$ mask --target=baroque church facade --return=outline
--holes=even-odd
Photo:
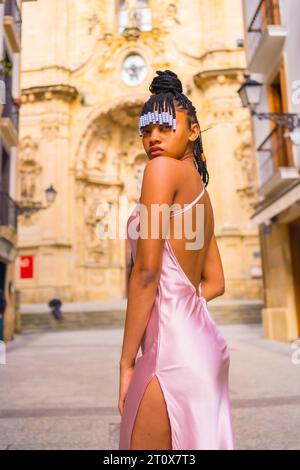
[[[203,133],[203,140],[210,180],[207,188],[214,208],[216,235],[224,267],[226,286],[225,299],[257,300],[262,298],[262,279],[258,229],[248,220],[256,201],[256,170],[251,140],[251,126],[248,112],[242,108],[236,92],[244,78],[245,54],[240,42],[243,35],[242,9],[236,0],[143,0],[88,0],[83,1],[40,0],[23,6],[21,83],[22,101],[20,120],[20,141],[17,174],[17,188],[19,199],[34,203],[43,200],[44,189],[52,183],[57,193],[55,202],[51,207],[19,219],[18,259],[30,258],[33,268],[30,276],[20,277],[20,263],[16,265],[16,283],[22,294],[22,304],[44,303],[57,294],[66,302],[81,302],[125,298],[127,293],[128,248],[125,238],[120,236],[131,208],[138,201],[144,168],[147,159],[138,130],[139,114],[143,103],[150,96],[149,85],[157,70],[172,69],[183,83],[184,92],[194,104]],[[99,231],[105,231],[111,211],[119,225],[119,237],[99,238]]]

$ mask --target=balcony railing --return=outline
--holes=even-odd
[[[17,229],[17,206],[15,201],[11,198],[7,192],[0,190],[0,225],[9,226],[15,229]]]
[[[9,117],[11,120],[17,132],[18,132],[19,128],[19,106],[15,104],[12,96],[10,92],[6,92],[6,103],[5,103],[2,115],[4,117]]]
[[[252,57],[257,49],[264,34],[269,26],[281,25],[280,14],[279,0],[260,0],[257,7],[251,20],[247,31],[248,33],[249,56]]]
[[[265,139],[257,149],[260,155],[259,158],[259,166],[260,184],[261,186],[271,179],[278,167],[285,167],[289,166],[288,157],[287,147],[284,135],[285,129],[278,127],[274,127]]]
[[[16,0],[7,0],[5,1],[4,10],[4,15],[7,16],[11,16],[14,20],[15,26],[16,24],[16,29],[19,39],[21,39],[21,26],[22,22],[20,10],[18,4]]]
[[[9,75],[4,73],[4,81],[3,79],[5,91],[4,89],[5,97],[5,102],[2,114],[3,117],[9,117],[11,120],[17,132],[18,132],[19,126],[19,107],[14,101],[14,99],[12,95],[12,77]]]

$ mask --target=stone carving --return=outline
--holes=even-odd
[[[40,195],[39,189],[38,185],[40,180],[39,176],[42,170],[41,164],[40,166],[37,161],[37,156],[38,146],[36,142],[34,142],[32,138],[27,135],[21,142],[19,149],[19,155],[20,167],[19,171],[20,185],[20,194],[21,200],[32,201],[36,201],[38,195]]]
[[[146,163],[146,157],[144,156],[139,156],[135,159],[133,171],[133,175],[135,182],[134,188],[135,190],[135,199],[138,200],[140,196],[141,189],[143,177],[144,170]]]
[[[241,127],[244,130],[246,139],[241,142],[234,151],[234,155],[238,163],[237,172],[237,178],[238,184],[236,190],[241,199],[244,209],[248,211],[253,209],[257,195],[256,186],[256,182],[255,159],[252,152],[251,143],[250,139],[247,138],[247,128],[242,124],[238,126],[238,132],[241,133]]]
[[[54,139],[58,136],[59,128],[59,123],[56,121],[42,121],[41,124],[41,130],[44,137],[48,139]]]
[[[94,265],[108,265],[112,255],[112,242],[114,241],[107,238],[101,238],[98,233],[99,228],[103,232],[108,232],[108,219],[107,217],[112,207],[117,202],[111,202],[117,200],[117,192],[108,187],[106,191],[94,184],[86,183],[84,190],[84,195],[82,199],[83,220],[81,239],[84,240],[84,250],[83,254],[84,258],[84,262]],[[99,204],[104,202],[108,204],[108,207],[100,211],[98,209]]]
[[[86,133],[84,143],[84,145],[81,145],[80,152],[76,164],[76,171],[83,174],[87,173],[105,174],[107,163],[107,154],[112,138],[112,132],[104,121],[102,122],[98,118],[90,127]]]

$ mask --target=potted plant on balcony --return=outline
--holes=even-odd
[[[11,76],[12,74],[12,63],[6,59],[1,59],[0,62],[0,117],[2,114],[3,109],[5,102],[5,81],[3,80],[5,75],[7,75]]]
[[[1,59],[0,62],[0,77],[4,76],[4,74],[6,74],[10,76],[12,75],[12,64],[9,60],[5,59]]]

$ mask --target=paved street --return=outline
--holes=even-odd
[[[119,371],[118,366],[123,331],[116,329],[91,330],[22,335],[15,335],[15,339],[6,346],[6,364],[0,364],[0,449],[117,449],[120,416],[117,408]],[[233,411],[233,423],[237,449],[300,449],[300,365],[293,364],[291,345],[262,340],[262,327],[258,325],[221,325],[220,329],[228,342],[231,354],[230,389]]]

